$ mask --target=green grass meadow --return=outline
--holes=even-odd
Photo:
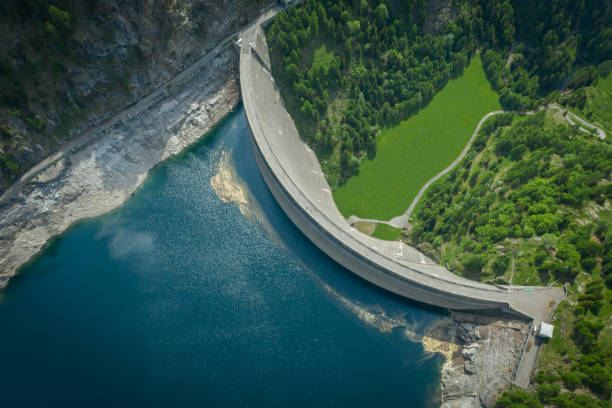
[[[385,240],[394,241],[398,240],[401,235],[401,229],[395,228],[391,226],[384,224],[377,224],[374,232],[371,237],[373,237]]]
[[[349,179],[347,183],[334,191],[333,195],[339,209],[344,216],[356,215],[365,218],[388,220],[403,213],[426,181],[449,165],[461,152],[469,140],[479,121],[486,113],[501,108],[497,95],[492,89],[485,76],[479,56],[475,56],[461,77],[450,81],[443,90],[436,94],[430,104],[416,115],[392,128],[384,129],[377,138],[378,150],[374,160],[364,159],[359,168],[359,174]]]

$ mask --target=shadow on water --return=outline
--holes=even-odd
[[[427,407],[437,406],[440,358],[429,358],[420,344],[407,341],[402,325],[413,321],[417,330],[443,315],[441,311],[403,300],[371,285],[342,268],[311,244],[294,226],[278,206],[264,184],[250,150],[244,113],[241,109],[226,120],[209,138],[153,170],[141,188],[120,208],[104,216],[77,224],[54,242],[11,283],[0,306],[0,349],[3,353],[0,374],[0,401],[3,406],[106,406],[110,405],[149,406],[390,406]],[[231,151],[235,166],[270,225],[265,228],[242,215],[236,206],[219,200],[210,184],[223,151]],[[364,317],[375,315],[390,320],[382,325],[364,321]]]
[[[385,308],[394,311],[400,311],[408,306],[415,320],[421,321],[449,314],[446,310],[403,298],[369,283],[337,263],[319,249],[305,236],[294,225],[275,200],[266,185],[257,166],[248,137],[244,135],[233,145],[233,160],[238,174],[247,184],[250,192],[255,198],[261,208],[265,208],[265,216],[281,243],[319,280],[344,296],[358,302],[362,302],[366,304],[384,304]],[[245,116],[241,115],[239,119],[243,127],[249,132]]]

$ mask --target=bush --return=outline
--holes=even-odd
[[[12,138],[12,134],[9,129],[4,126],[0,126],[0,137],[5,140],[9,140]]]
[[[498,257],[494,260],[492,264],[492,268],[495,274],[498,275],[502,275],[507,269],[509,265],[510,261],[510,257],[506,255]]]
[[[596,280],[587,284],[585,289],[585,293],[578,297],[579,305],[583,307],[584,310],[591,310],[593,314],[597,315],[602,305],[603,297],[603,284],[600,280]]]
[[[602,250],[602,246],[599,244],[590,240],[580,240],[575,246],[576,249],[580,254],[583,258],[595,257],[601,254]]]
[[[606,360],[604,353],[598,352],[583,355],[578,365],[578,368],[583,375],[582,382],[587,386],[595,393],[609,400],[612,389],[612,377],[604,365],[603,365]]]
[[[581,259],[580,264],[585,271],[590,272],[596,267],[597,263],[597,262],[594,258],[590,257],[589,258],[585,258]]]
[[[523,390],[515,390],[513,391],[508,391],[504,392],[500,399],[496,402],[496,408],[542,408],[543,406],[534,395],[530,394]]]
[[[583,319],[577,321],[573,330],[572,337],[574,341],[581,349],[583,353],[588,353],[595,349],[597,336],[604,326],[602,323]]]
[[[562,378],[564,386],[568,389],[573,390],[579,387],[581,384],[580,376],[575,372],[573,371],[563,373]]]
[[[61,31],[66,32],[71,29],[71,22],[69,13],[60,9],[54,5],[50,5],[48,10],[51,23]]]
[[[553,400],[560,392],[560,386],[556,384],[541,384],[537,386],[537,393],[540,400],[541,401],[549,405]]]
[[[486,256],[482,255],[474,254],[470,254],[462,260],[462,264],[466,272],[467,273],[472,276],[479,276],[483,268],[487,262]]]
[[[541,249],[537,251],[534,257],[535,264],[539,266],[548,258],[548,252],[544,250]]]

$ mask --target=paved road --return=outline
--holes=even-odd
[[[605,139],[607,135],[604,130],[586,121],[580,117],[570,111],[559,106],[555,104],[551,104],[548,108],[558,110],[565,112],[564,117],[570,125],[574,126],[577,122],[584,126],[579,126],[580,130],[587,133],[592,134],[592,130],[596,131],[598,136],[601,140]]]
[[[232,44],[232,39],[254,26],[259,25],[272,18],[282,9],[278,6],[267,7],[258,18],[245,27],[221,40],[216,47],[206,53],[196,62],[166,82],[154,91],[138,100],[136,104],[128,107],[105,121],[86,130],[63,146],[57,151],[41,161],[25,173],[0,196],[0,204],[11,198],[16,193],[31,179],[40,171],[62,158],[66,153],[89,143],[115,124],[131,119],[140,113],[148,109],[155,103],[168,96],[172,89],[190,78],[220,53]]]

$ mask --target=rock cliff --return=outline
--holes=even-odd
[[[77,147],[41,172],[22,188],[21,192],[6,202],[0,204],[0,288],[6,285],[17,269],[41,249],[49,239],[61,233],[78,220],[97,216],[111,210],[124,202],[142,182],[151,168],[164,159],[179,152],[199,139],[236,106],[240,98],[237,80],[237,56],[233,50],[229,49],[211,61],[209,68],[197,74],[181,89],[127,121],[117,124],[86,145]]]
[[[0,46],[0,193],[12,181],[77,134],[90,126],[101,122],[161,85],[215,46],[222,39],[253,18],[268,1],[256,0],[85,0],[10,0],[0,3],[0,35],[3,40]]]
[[[459,351],[454,354],[452,359],[447,361],[442,368],[441,385],[443,408],[469,408],[492,407],[500,396],[500,392],[511,384],[512,375],[524,339],[529,326],[524,321],[502,319],[480,315],[472,315],[461,313],[453,313],[453,319],[455,326],[455,337],[454,342],[459,345]]]

